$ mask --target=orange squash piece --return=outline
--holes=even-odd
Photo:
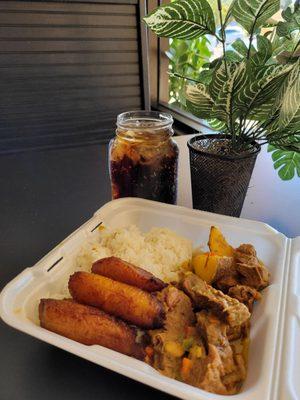
[[[230,245],[227,242],[225,238],[219,228],[212,226],[210,230],[210,232],[208,244],[210,251],[216,254],[216,255],[223,256],[233,257],[234,255],[234,248]]]

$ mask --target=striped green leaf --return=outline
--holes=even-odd
[[[291,131],[291,132],[295,131],[300,130],[300,58],[294,65],[292,69],[284,83],[284,89],[285,93],[282,99],[280,111],[278,121],[278,128],[281,130],[285,129]]]
[[[186,100],[186,104],[187,108],[191,113],[200,118],[211,118],[211,112],[213,105],[213,100],[209,94],[207,86],[200,83],[196,85],[187,85],[185,94]]]
[[[300,80],[300,59],[294,64],[284,66],[289,67],[289,71],[276,94],[273,103],[270,108],[270,111],[266,118],[271,118],[275,121],[267,127],[268,135],[278,135],[278,133],[288,131],[292,133],[300,130],[300,94],[299,90]]]
[[[215,21],[212,9],[206,0],[178,0],[168,4],[164,5],[157,8],[143,19],[149,28],[155,32],[158,36],[182,39],[190,39],[199,37],[206,34],[215,34]]]
[[[271,58],[272,54],[272,44],[268,38],[264,36],[258,35],[257,38],[257,43],[258,51],[252,56],[250,60],[253,66],[255,67],[266,64],[269,59]]]
[[[228,132],[228,128],[226,124],[226,123],[215,118],[214,119],[210,119],[207,121],[210,127],[214,130],[219,132],[226,133]]]
[[[274,87],[273,96],[269,96],[264,102],[258,101],[258,105],[253,106],[250,114],[253,119],[262,121],[267,124],[266,135],[280,134],[280,130],[278,127],[279,120],[278,118],[282,104],[285,94],[285,86],[284,84],[287,77],[293,66],[289,66],[288,72],[274,79],[272,86]],[[269,88],[266,85],[266,92]]]
[[[285,10],[282,12],[282,16],[285,21],[279,21],[277,25],[277,29],[276,32],[279,37],[285,37],[289,38],[293,31],[298,30],[300,30],[300,10],[299,1],[298,3],[298,7],[295,6],[295,8],[293,12],[292,11],[290,7],[289,7]]]
[[[300,152],[300,130],[296,133],[291,133],[291,134],[287,136],[287,131],[279,131],[267,136],[268,139],[270,144],[271,144],[278,149],[286,151],[293,151]],[[274,157],[273,160],[275,161]]]
[[[237,103],[242,109],[249,110],[254,113],[256,109],[269,101],[269,99],[276,98],[277,95],[285,78],[293,67],[290,65],[271,65],[255,69],[251,75],[249,72],[249,68],[248,66],[247,82],[239,92],[237,96]]]
[[[300,45],[294,50],[290,51],[286,51],[286,50],[277,55],[276,59],[280,64],[295,63],[300,57]]]
[[[212,81],[209,87],[209,91],[211,95],[211,97],[215,100],[218,98],[219,94],[224,86],[228,79],[226,69],[226,64],[229,75],[232,75],[236,67],[236,63],[227,62],[227,65],[223,60],[218,67],[216,65],[216,67],[213,74]]]
[[[251,35],[254,31],[261,26],[280,9],[280,0],[234,0],[232,10],[232,14],[237,22],[241,24]]]
[[[248,118],[257,121],[265,121],[269,118],[272,113],[273,108],[275,100],[274,98],[270,98],[270,99],[265,101],[261,104],[258,106],[252,105],[252,109],[249,113]]]
[[[227,50],[225,53],[225,57],[227,61],[232,62],[238,62],[242,60],[242,58],[239,54],[232,50]]]
[[[218,96],[222,88],[225,83],[227,78],[226,73],[224,60],[219,67],[214,70],[213,77],[212,81],[209,87],[209,91],[213,99],[215,100]]]
[[[232,0],[232,1],[229,7],[226,15],[224,21],[224,26],[226,27],[232,18],[232,9],[233,11],[234,4],[236,0]]]
[[[215,102],[212,111],[212,116],[220,120],[224,121],[229,125],[236,119],[238,111],[238,107],[236,107],[236,99],[237,95],[242,88],[246,81],[246,64],[243,62],[239,63],[227,63],[227,70],[224,62],[216,72],[213,82],[210,88],[215,98]]]
[[[209,69],[204,69],[200,72],[199,77],[199,81],[204,84],[206,84],[206,85],[211,83],[213,75],[213,71]]]
[[[234,50],[242,56],[245,57],[247,56],[248,48],[244,42],[241,38],[237,38],[231,45]]]

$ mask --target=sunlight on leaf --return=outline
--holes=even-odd
[[[247,31],[249,33],[253,32],[262,25],[280,9],[280,0],[255,0],[251,1],[247,0],[235,0],[232,9],[232,13],[236,21],[240,23]]]
[[[199,84],[195,85],[187,85],[186,92],[187,108],[197,116],[201,118],[208,118],[211,114],[211,110],[213,105],[213,101],[208,91],[207,87],[203,84]]]
[[[154,11],[144,18],[144,20],[150,29],[154,31],[158,36],[185,39],[192,39],[207,34],[215,35],[215,21],[212,9],[206,0],[178,0],[168,4],[164,5],[155,9]]]

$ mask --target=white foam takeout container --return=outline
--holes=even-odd
[[[145,363],[100,346],[86,346],[41,328],[38,324],[37,313],[39,299],[56,294],[62,289],[62,284],[71,273],[77,252],[82,244],[95,233],[95,227],[101,222],[112,228],[135,224],[144,232],[155,226],[167,227],[192,240],[195,246],[207,243],[210,225],[218,225],[230,243],[236,247],[242,243],[250,243],[254,245],[259,256],[268,267],[271,273],[271,285],[263,291],[263,299],[255,306],[251,322],[251,338],[248,375],[241,392],[233,396],[238,400],[300,400],[300,237],[292,240],[263,223],[219,215],[140,199],[127,198],[110,202],[98,210],[92,218],[55,248],[34,266],[26,269],[8,284],[3,290],[0,297],[0,315],[8,325],[83,358],[155,388],[183,399],[193,400],[224,399],[228,400],[228,396],[216,395],[163,376]]]

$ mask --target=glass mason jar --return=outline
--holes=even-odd
[[[164,113],[148,111],[133,111],[123,113],[118,116],[117,123],[116,136],[110,141],[109,148],[109,166],[112,189],[112,198],[115,199],[123,197],[137,197],[164,202],[175,205],[177,196],[177,183],[178,149],[177,144],[173,141],[172,136],[174,132],[172,128],[173,120],[172,116]]]

